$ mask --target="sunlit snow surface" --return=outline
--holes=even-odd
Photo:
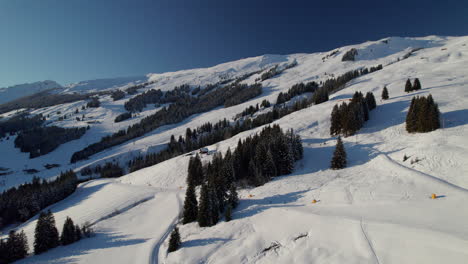
[[[108,97],[103,99],[101,108],[84,110],[85,114],[100,122],[92,126],[82,139],[63,144],[53,152],[32,160],[13,146],[13,140],[0,142],[0,166],[10,168],[14,173],[6,177],[5,188],[31,179],[22,173],[24,167],[40,169],[39,177],[54,177],[59,171],[114,159],[122,162],[141,152],[158,150],[174,135],[183,135],[187,127],[194,128],[204,123],[232,117],[247,107],[267,99],[274,103],[279,92],[285,92],[295,83],[312,80],[320,81],[363,66],[385,65],[383,70],[354,79],[344,90],[331,95],[330,101],[291,114],[275,122],[285,129],[292,128],[302,136],[305,153],[304,159],[298,162],[294,174],[277,178],[261,187],[240,191],[241,201],[230,222],[221,221],[214,227],[200,229],[196,223],[179,226],[183,243],[181,250],[167,254],[168,234],[181,211],[185,188],[185,179],[189,156],[180,156],[116,179],[102,179],[83,183],[73,195],[49,208],[54,212],[60,231],[66,216],[71,216],[78,223],[93,222],[97,236],[26,259],[18,263],[325,263],[466,263],[468,256],[468,189],[468,71],[468,37],[445,38],[432,36],[424,38],[392,38],[340,48],[336,55],[321,59],[331,52],[277,56],[268,55],[222,64],[211,68],[147,75],[148,79],[156,82],[148,88],[170,89],[181,84],[203,85],[219,81],[221,76],[235,76],[295,60],[299,65],[263,82],[264,90],[262,96],[231,108],[222,108],[190,117],[180,124],[162,127],[145,136],[94,155],[88,160],[72,165],[68,164],[71,154],[87,145],[156,111],[153,106],[148,106],[140,117],[117,124],[113,123],[115,116],[124,111],[123,104],[129,98],[115,102]],[[378,105],[357,135],[343,139],[348,155],[348,168],[336,171],[328,169],[336,139],[329,136],[330,112],[334,105],[352,96],[355,91],[374,92]],[[411,97],[430,93],[439,105],[444,128],[426,134],[407,134],[404,123]],[[256,128],[209,147],[222,152],[235,147],[239,138],[244,138],[262,129]],[[79,102],[34,111],[38,113],[72,112],[86,102]],[[403,93],[406,78],[420,78],[423,89],[409,94]],[[358,50],[357,62],[341,62],[342,55],[352,47]],[[31,248],[35,223],[33,219],[19,227],[27,232]],[[379,101],[384,84],[389,88],[390,100]],[[61,167],[55,170],[43,170],[44,163],[61,163]],[[62,126],[77,126],[76,122],[71,120],[55,123]],[[407,53],[416,48],[422,48],[405,60],[401,60]],[[264,252],[273,242],[279,245],[276,249]],[[259,77],[257,73],[244,82],[251,83]],[[435,200],[429,199],[432,192],[440,197]],[[404,154],[410,158],[403,163]],[[411,164],[417,158],[421,161]]]

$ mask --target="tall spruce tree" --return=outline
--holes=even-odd
[[[239,202],[238,194],[236,188],[237,187],[233,184],[232,184],[229,189],[228,202],[228,206],[231,206],[232,209],[237,207],[237,206]]]
[[[292,151],[288,144],[286,139],[284,137],[280,137],[277,141],[278,160],[276,161],[277,167],[277,171],[278,175],[286,175],[292,173],[292,172],[294,168],[294,159]]]
[[[50,210],[47,212],[41,212],[38,219],[35,230],[34,253],[39,254],[53,248],[57,247],[59,244],[59,235],[56,226],[54,216]]]
[[[203,183],[201,188],[200,199],[198,210],[197,220],[200,227],[204,227],[211,226],[212,224],[211,219],[212,221],[212,215],[211,217],[212,210],[212,206],[211,202],[210,195],[207,184]]]
[[[194,158],[190,158],[189,163],[188,173],[187,182],[188,186],[190,181],[193,181],[194,185],[197,186],[202,184],[203,180],[203,167],[199,155],[197,154]]]
[[[382,93],[382,100],[386,100],[389,99],[389,95],[388,90],[386,86],[384,86]]]
[[[179,231],[177,227],[177,225],[171,233],[170,239],[169,241],[168,252],[173,252],[179,249],[181,244],[181,240]]]
[[[29,248],[27,243],[27,239],[24,230],[17,234],[15,230],[10,230],[8,238],[5,244],[5,263],[10,263],[24,258],[27,256]]]
[[[376,108],[376,101],[374,96],[372,92],[370,92],[366,93],[366,95],[365,100],[370,111],[371,110],[372,110]]]
[[[419,90],[422,88],[421,85],[421,84],[418,78],[415,78],[415,79],[412,87],[414,91]]]
[[[405,90],[404,91],[408,93],[412,91],[413,89],[410,79],[407,79],[405,86]]]
[[[341,137],[338,137],[337,143],[336,146],[331,162],[331,168],[334,169],[341,169],[346,167],[347,163],[346,153],[344,147]]]
[[[7,241],[1,238],[0,239],[0,263],[9,263],[8,259],[9,255],[8,256],[9,252],[7,246]]]
[[[269,148],[266,153],[266,155],[264,163],[262,165],[262,173],[265,178],[269,180],[270,179],[277,176],[277,172],[275,163],[272,154]]]
[[[338,105],[335,105],[332,110],[331,115],[331,122],[330,131],[330,135],[334,136],[339,134],[341,130],[341,121],[340,119],[341,113],[340,113]]]
[[[75,226],[72,219],[69,217],[67,217],[64,223],[63,230],[62,228],[62,233],[60,239],[62,245],[67,245],[72,243],[76,241],[76,231]]]
[[[186,192],[184,205],[183,218],[183,224],[185,224],[193,222],[197,220],[198,210],[198,203],[196,197],[194,184],[192,181],[188,186]]]
[[[232,207],[229,203],[228,205],[225,212],[225,218],[226,222],[228,222],[232,220]]]
[[[250,160],[248,168],[248,183],[254,186],[259,186],[263,185],[266,181],[262,174],[261,170],[258,167],[253,160]]]

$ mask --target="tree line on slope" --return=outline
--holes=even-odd
[[[308,107],[313,104],[322,103],[321,99],[325,96],[328,101],[328,91],[335,91],[344,86],[344,82],[360,76],[369,72],[367,69],[361,69],[348,72],[339,77],[330,79],[324,82],[324,86],[315,91],[316,94],[321,88],[322,94],[314,96],[297,101],[291,106],[286,106],[282,104],[276,104],[272,111],[259,115],[255,118],[237,121],[233,124],[226,120],[220,120],[214,127],[210,122],[201,127],[210,127],[215,129],[205,130],[201,128],[192,129],[188,128],[189,131],[201,131],[206,133],[202,135],[195,133],[186,133],[186,137],[179,136],[177,141],[173,135],[167,148],[157,153],[149,153],[143,156],[139,156],[130,161],[128,167],[130,172],[154,165],[161,162],[177,156],[221,141],[231,137],[241,132],[249,130],[270,123],[291,113]],[[298,95],[302,92],[306,92],[310,91],[311,87],[315,87],[314,82],[306,84],[300,83],[292,86],[285,95],[285,97]],[[86,173],[93,170],[89,168]],[[243,111],[249,111],[248,108]],[[268,105],[269,101],[264,104]]]
[[[185,139],[180,135],[177,141],[173,135],[167,148],[158,153],[149,153],[143,156],[139,156],[130,161],[128,166],[130,172],[154,165],[161,162],[196,149],[213,144],[231,137],[241,132],[270,123],[291,113],[308,107],[313,104],[317,104],[322,102],[328,100],[328,92],[334,92],[344,87],[345,83],[364,74],[370,73],[369,69],[366,68],[350,71],[336,78],[329,79],[323,83],[323,86],[316,90],[312,98],[307,98],[297,101],[291,106],[287,106],[280,104],[276,104],[272,111],[259,115],[253,119],[239,120],[232,125],[227,120],[222,120],[217,123],[224,125],[217,125],[215,131],[203,131],[207,134],[198,137],[196,132],[187,137],[187,134]],[[295,96],[308,91],[315,86],[313,82],[306,84],[300,83],[292,86],[285,95],[287,96]],[[93,168],[87,168],[81,173],[91,174]],[[380,65],[371,69],[381,69]],[[190,131],[198,131],[198,128],[194,130],[190,128]],[[208,90],[214,88],[204,88]],[[265,102],[266,105],[270,102]]]
[[[74,172],[70,170],[63,173],[53,181],[40,180],[39,178],[33,178],[32,182],[23,184],[17,187],[12,188],[0,194],[0,228],[16,222],[23,222],[30,218],[39,212],[44,208],[52,204],[62,200],[67,197],[75,191],[78,181]]]
[[[261,75],[259,80],[263,81],[271,78],[280,74],[286,70],[294,67],[298,65],[297,61],[295,60],[289,64],[286,64],[281,67],[278,65],[276,65],[267,71],[262,74]]]
[[[98,142],[92,144],[81,150],[74,153],[71,158],[71,163],[86,159],[90,156],[103,150],[123,143],[135,138],[139,137],[163,125],[178,123],[191,115],[208,111],[227,102],[232,103],[241,103],[237,100],[248,100],[249,98],[244,96],[256,96],[261,89],[261,84],[256,84],[249,86],[234,84],[220,87],[205,95],[196,97],[185,97],[180,99],[155,113],[144,118],[138,123],[130,126],[125,130],[121,130],[109,136],[105,136]],[[243,93],[243,96],[234,96],[238,93]],[[256,92],[250,92],[250,89],[254,90]]]
[[[19,133],[14,142],[16,148],[20,148],[21,152],[26,152],[30,153],[30,159],[49,153],[54,150],[59,146],[64,143],[68,142],[72,140],[78,139],[85,134],[87,129],[86,127],[76,128],[65,128],[53,126],[48,127],[37,127],[30,129],[25,130]]]

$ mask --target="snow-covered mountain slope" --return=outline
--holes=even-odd
[[[0,88],[0,104],[2,104],[14,100],[18,98],[37,93],[43,91],[56,88],[62,88],[62,86],[54,81],[48,80],[38,82],[23,84],[16,85],[4,88]]]
[[[134,77],[124,77],[118,78],[100,79],[84,81],[79,82],[70,84],[64,87],[65,88],[59,92],[63,93],[82,93],[97,92],[107,90],[120,89],[118,88],[124,89],[129,86],[134,85],[146,81],[148,77],[142,76],[138,76]]]
[[[119,160],[123,163],[136,154],[161,149],[171,136],[184,134],[187,127],[193,128],[205,123],[233,117],[249,106],[267,99],[274,103],[278,94],[286,91],[295,83],[313,80],[319,82],[357,68],[384,65],[382,70],[354,79],[342,90],[331,95],[329,101],[293,113],[273,122],[285,129],[293,128],[302,137],[305,156],[298,163],[293,174],[277,178],[261,187],[240,190],[240,206],[234,210],[232,222],[221,221],[213,227],[201,228],[195,223],[179,226],[183,243],[178,251],[167,255],[168,234],[181,210],[189,157],[183,155],[113,180],[96,180],[81,184],[72,196],[50,207],[56,216],[59,231],[67,214],[80,224],[87,220],[95,223],[96,236],[25,259],[22,263],[287,263],[465,263],[468,258],[468,211],[463,209],[468,198],[468,114],[468,37],[430,37],[421,38],[391,38],[340,48],[330,52],[276,56],[262,56],[219,65],[211,68],[150,75],[151,87],[168,90],[180,84],[203,85],[219,81],[227,75],[236,76],[296,60],[298,65],[273,78],[263,81],[263,94],[245,103],[192,116],[179,124],[162,127],[144,136],[99,153],[74,165],[67,164],[71,154],[98,139],[130,124],[133,119],[122,125],[113,123],[113,118],[123,111],[123,100],[113,102],[108,96],[102,98],[102,106],[84,113],[100,123],[94,124],[82,139],[68,142],[49,154],[31,160],[14,148],[12,140],[0,142],[1,166],[11,168],[12,174],[5,178],[5,188],[30,179],[32,175],[22,175],[23,166],[40,168],[44,163],[61,163],[61,168],[41,171],[36,175],[45,178],[53,177],[61,170],[79,168],[109,160]],[[331,109],[334,105],[352,97],[355,91],[374,92],[378,107],[370,113],[370,119],[355,136],[344,138],[348,159],[348,168],[341,170],[330,170],[329,166],[336,139],[329,135]],[[443,127],[430,133],[410,134],[405,131],[405,119],[412,96],[432,94],[440,109]],[[239,139],[258,132],[261,127],[242,133],[209,147],[221,152],[235,148]],[[38,113],[71,112],[85,102],[78,102],[34,111]],[[420,78],[423,90],[407,94],[403,91],[406,78]],[[353,47],[359,52],[355,61],[341,62],[342,55]],[[35,219],[18,227],[27,233],[31,246]],[[389,88],[390,100],[379,100],[383,86]],[[55,123],[64,126],[73,126],[77,124],[70,120]],[[254,74],[243,82],[253,83],[260,74]],[[140,115],[146,116],[156,109],[149,106]],[[432,193],[438,194],[439,199],[429,199]],[[410,159],[403,161],[405,154]]]

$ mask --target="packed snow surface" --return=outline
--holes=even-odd
[[[97,235],[68,246],[62,246],[37,256],[28,257],[18,263],[461,263],[466,263],[468,256],[468,210],[464,209],[468,200],[468,71],[468,37],[442,37],[432,36],[423,38],[389,38],[341,48],[329,52],[278,56],[268,55],[226,63],[211,68],[147,75],[153,87],[167,90],[182,84],[205,85],[230,76],[236,76],[296,60],[298,65],[273,78],[263,81],[263,95],[242,104],[227,108],[217,108],[208,112],[192,116],[179,124],[162,127],[144,136],[94,155],[88,160],[72,165],[67,163],[73,152],[117,130],[121,125],[112,122],[116,115],[123,112],[123,102],[104,98],[102,106],[84,113],[97,121],[82,139],[65,143],[53,152],[32,160],[13,146],[13,140],[0,142],[0,166],[9,168],[13,173],[4,177],[4,189],[30,180],[32,175],[22,175],[23,166],[38,167],[53,160],[62,166],[55,170],[42,170],[37,175],[44,178],[54,177],[61,170],[79,168],[109,160],[124,162],[136,154],[160,150],[172,135],[183,135],[187,127],[194,128],[206,122],[232,118],[247,107],[267,99],[274,103],[279,92],[284,92],[296,83],[314,80],[318,82],[357,68],[383,65],[383,69],[353,80],[342,90],[331,95],[329,101],[293,113],[274,122],[284,129],[292,128],[303,138],[304,158],[297,163],[293,174],[276,178],[261,187],[239,190],[240,203],[233,213],[233,221],[221,221],[213,227],[201,228],[195,223],[179,226],[183,244],[178,251],[167,254],[168,234],[179,220],[186,186],[185,180],[189,156],[183,155],[115,179],[99,179],[82,183],[73,195],[49,207],[56,216],[59,232],[67,215],[77,223],[92,222]],[[331,108],[352,96],[355,91],[374,92],[378,107],[370,113],[370,119],[356,135],[343,139],[348,157],[348,167],[341,170],[329,170],[329,164],[337,140],[329,135]],[[404,123],[411,97],[432,94],[440,109],[443,128],[425,134],[407,134]],[[235,148],[239,139],[258,132],[261,127],[237,135],[207,148],[221,152]],[[420,78],[423,89],[409,94],[404,92],[405,80]],[[85,102],[35,110],[41,112],[72,111]],[[36,217],[18,227],[26,231],[31,247]],[[342,62],[340,57],[351,48],[356,48],[358,55],[355,62]],[[380,95],[384,85],[389,89],[390,100],[380,101]],[[139,118],[154,112],[155,107],[146,107]],[[243,82],[252,83],[260,74],[255,74]],[[64,126],[77,125],[70,120],[59,123]],[[210,155],[203,155],[204,163],[210,159]],[[132,118],[123,127],[137,121]],[[434,192],[438,199],[429,199]]]

